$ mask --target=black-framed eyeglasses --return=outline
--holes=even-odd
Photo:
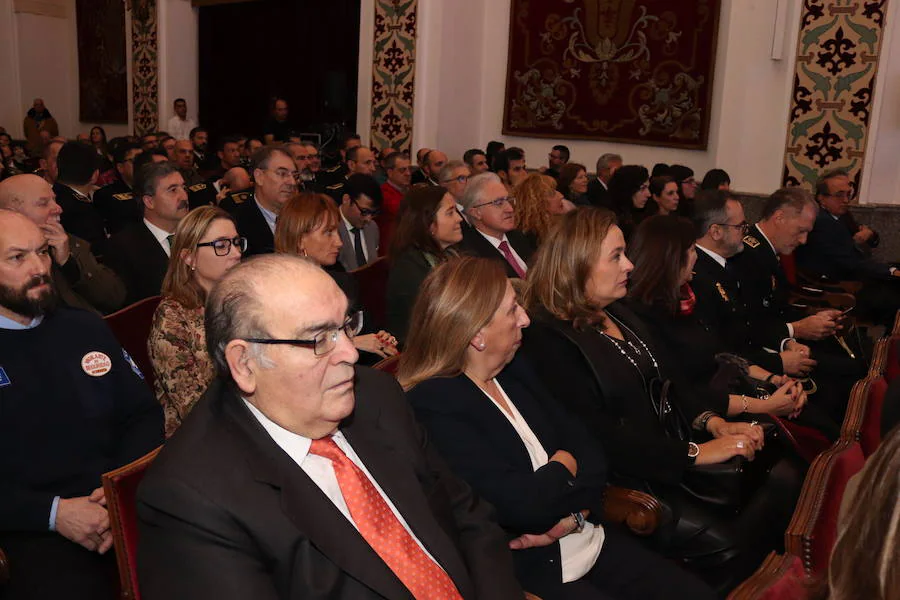
[[[225,256],[230,253],[232,246],[237,247],[241,254],[242,254],[246,251],[248,244],[247,238],[239,236],[231,239],[227,238],[218,239],[210,242],[198,243],[196,247],[212,247],[217,256]]]
[[[713,224],[723,227],[731,227],[740,229],[741,232],[746,235],[751,230],[751,226],[748,222],[743,222],[739,224],[715,223]]]
[[[470,176],[464,175],[459,176],[448,179],[442,180],[442,183],[447,183],[456,182],[462,184],[468,182]]]
[[[288,345],[297,347],[312,348],[316,356],[324,356],[334,349],[341,331],[350,339],[359,334],[363,326],[363,314],[361,310],[348,316],[340,327],[326,330],[319,333],[311,340],[291,339],[251,338],[244,338],[246,342],[271,345]]]
[[[506,196],[508,197],[503,197],[490,201],[477,204],[470,207],[471,208],[477,208],[489,205],[498,208],[502,207],[503,204],[508,202],[511,206],[515,206],[515,199],[511,196]]]
[[[361,216],[365,217],[370,216],[377,216],[381,213],[380,209],[369,209],[361,207],[356,200],[352,200],[353,204],[356,206],[359,211]]]

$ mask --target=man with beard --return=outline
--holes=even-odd
[[[296,192],[296,166],[290,154],[281,147],[265,147],[254,155],[253,177],[255,182],[253,200],[246,200],[238,206],[234,213],[238,232],[249,241],[244,256],[274,252],[274,233],[277,216],[283,206]]]
[[[189,138],[193,148],[193,164],[197,169],[201,169],[205,168],[208,159],[207,155],[208,141],[208,131],[201,127],[196,127],[190,131]]]
[[[107,262],[125,283],[130,303],[152,296],[159,295],[168,266],[171,246],[176,226],[189,210],[189,203],[183,177],[170,162],[156,162],[143,165],[135,177],[135,192],[140,198],[143,217],[141,222],[132,224],[110,239]]]
[[[44,234],[26,216],[0,209],[0,408],[0,477],[4,483],[0,501],[0,541],[14,572],[3,592],[4,600],[60,597],[75,600],[111,599],[117,595],[116,566],[101,475],[143,456],[163,442],[163,413],[134,365],[100,317],[88,311],[54,307],[56,297],[51,278],[51,248]]]
[[[64,304],[71,307],[107,313],[120,309],[125,300],[126,290],[119,278],[107,267],[98,263],[92,254],[87,242],[67,233],[59,222],[63,210],[57,203],[52,188],[44,179],[32,174],[20,174],[0,182],[0,209],[12,210],[26,217],[40,229],[49,245],[52,261],[51,274],[54,286]]]

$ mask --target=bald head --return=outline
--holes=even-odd
[[[229,190],[236,191],[246,190],[252,186],[252,182],[248,173],[243,167],[233,167],[224,173],[223,180]]]
[[[59,223],[62,210],[56,202],[54,193],[49,183],[41,177],[31,174],[14,175],[0,182],[0,208],[14,211],[23,215],[36,225],[40,226],[52,222]]]

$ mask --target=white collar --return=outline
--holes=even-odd
[[[309,453],[312,441],[310,438],[292,432],[282,427],[270,419],[256,407],[244,398],[242,398],[243,402],[257,420],[276,443],[280,447],[299,465]],[[339,429],[331,435],[336,441],[345,442],[345,438]]]
[[[0,329],[7,330],[26,330],[35,328],[43,322],[43,315],[34,318],[29,324],[25,325],[7,317],[0,315]]]
[[[723,257],[717,253],[702,246],[696,243],[696,248],[703,251],[705,253],[718,263],[721,267],[725,268],[727,259]]]
[[[499,249],[499,245],[505,241],[510,248],[512,248],[508,241],[507,237],[505,233],[499,239],[482,231],[476,227],[476,231],[480,234],[494,246],[494,247]]]
[[[145,218],[144,217],[143,222],[148,229],[161,246],[167,255],[167,256],[171,256],[171,248],[168,241],[168,237],[173,234],[164,230],[155,225]]]
[[[761,227],[757,223],[756,228],[756,229],[761,235],[768,244],[771,249],[776,256],[779,255],[774,246],[764,232]]]

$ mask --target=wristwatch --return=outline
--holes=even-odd
[[[576,527],[574,531],[576,533],[581,533],[585,526],[586,520],[581,511],[576,511],[570,515],[575,519],[576,523]]]
[[[700,451],[699,446],[693,442],[688,442],[688,456],[691,465],[695,464],[696,460],[699,455]]]

